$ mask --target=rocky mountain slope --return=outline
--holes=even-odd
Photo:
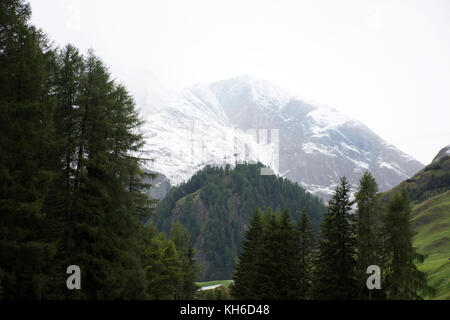
[[[148,116],[145,130],[148,149],[155,158],[149,169],[162,173],[175,185],[186,180],[198,170],[208,164],[221,164],[248,161],[258,161],[272,168],[274,172],[300,184],[313,193],[326,199],[332,192],[339,177],[345,175],[355,187],[359,178],[365,170],[369,170],[377,180],[381,191],[387,191],[422,168],[422,164],[385,141],[360,122],[350,118],[334,109],[306,101],[290,94],[266,81],[244,76],[221,81],[207,85],[198,85],[186,90],[164,108],[160,108]]]

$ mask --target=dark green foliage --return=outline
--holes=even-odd
[[[130,298],[144,298],[144,273],[137,258],[139,254],[139,218],[144,214],[150,214],[151,202],[144,197],[145,186],[139,160],[131,154],[139,150],[142,143],[142,136],[136,133],[141,123],[135,110],[134,102],[123,87],[113,82],[105,66],[91,51],[85,59],[80,61],[77,51],[69,45],[62,53],[62,74],[69,75],[72,80],[65,79],[56,90],[63,94],[68,92],[75,96],[58,99],[57,109],[58,129],[64,137],[61,156],[63,165],[59,170],[62,174],[55,188],[65,191],[49,198],[49,208],[54,211],[57,203],[62,203],[62,216],[67,219],[60,262],[64,265],[77,264],[83,271],[84,286],[81,297],[93,299]],[[128,287],[129,283],[141,284],[132,289]],[[71,69],[77,67],[76,71]]]
[[[206,268],[202,279],[229,278],[238,259],[231,291],[235,297],[247,299],[341,299],[364,298],[415,299],[434,292],[426,283],[426,275],[418,270],[414,262],[424,260],[411,245],[413,236],[410,225],[411,204],[406,190],[392,196],[383,215],[377,194],[376,181],[367,173],[362,177],[356,199],[358,206],[355,217],[351,212],[348,183],[343,177],[330,202],[321,226],[321,237],[315,250],[314,226],[318,225],[325,209],[322,202],[295,184],[279,177],[259,175],[262,164],[220,168],[207,167],[197,173],[186,183],[172,189],[158,205],[155,221],[160,233],[151,222],[144,226],[140,222],[152,216],[155,203],[147,197],[152,176],[143,170],[143,137],[139,130],[142,124],[133,99],[124,86],[113,80],[106,66],[91,50],[84,56],[70,44],[63,49],[52,49],[44,34],[28,23],[31,14],[29,5],[20,0],[1,0],[0,9],[0,299],[193,299],[196,295],[195,281],[199,272],[195,255]],[[446,190],[449,180],[448,157],[432,165],[409,181],[407,187],[416,201]],[[383,290],[372,294],[365,289],[365,269],[372,264],[380,264]],[[82,290],[66,290],[66,267],[74,264],[81,267]],[[229,299],[228,291],[207,292],[208,298]],[[269,208],[264,212],[257,208]]]
[[[413,235],[410,228],[410,202],[406,191],[394,194],[385,210],[381,205],[376,183],[372,176],[366,172],[361,179],[356,197],[357,209],[355,214],[351,211],[353,202],[349,200],[350,189],[347,180],[343,176],[328,204],[328,208],[321,226],[321,236],[315,248],[314,230],[304,209],[295,227],[291,222],[287,210],[281,214],[268,209],[264,214],[261,210],[256,212],[245,235],[243,250],[233,277],[235,282],[231,289],[232,296],[239,299],[404,299],[420,299],[420,294],[434,294],[435,290],[427,285],[425,274],[419,271],[414,263],[423,259],[411,245]],[[369,276],[366,272],[369,265],[378,265],[381,270],[381,289],[368,290],[365,283]]]
[[[242,251],[243,234],[254,212],[259,208],[266,208],[270,207],[279,210],[288,208],[296,221],[299,217],[301,208],[305,207],[313,223],[317,226],[321,216],[325,209],[321,200],[307,192],[297,184],[276,176],[266,176],[260,175],[261,164],[239,164],[233,169],[208,166],[194,175],[189,181],[174,188],[158,203],[155,225],[162,231],[168,233],[172,226],[177,220],[185,226],[192,235],[192,242],[198,253],[200,263],[204,266],[201,280],[229,279],[234,268],[238,256]]]
[[[287,209],[282,212],[273,212],[270,208],[265,212],[265,217],[261,219],[261,212],[256,212],[246,236],[244,251],[240,258],[234,278],[234,284],[232,288],[232,295],[239,299],[253,299],[286,300],[298,299],[300,294],[299,287],[299,280],[298,266],[300,259],[298,243],[299,239],[298,233]]]
[[[368,290],[366,284],[366,280],[368,276],[366,272],[367,268],[372,265],[382,266],[382,226],[382,209],[376,181],[369,172],[365,172],[360,181],[360,185],[355,196],[357,205],[356,215],[357,225],[357,245],[358,255],[357,278],[359,286],[359,298],[364,299],[379,298],[383,296],[384,290]]]
[[[384,270],[384,286],[388,299],[396,300],[415,299],[422,299],[421,294],[433,295],[436,291],[427,285],[426,274],[418,270],[415,262],[423,262],[424,257],[416,252],[415,248],[412,247],[412,241],[414,234],[412,230],[410,222],[411,214],[411,203],[406,189],[396,193],[391,198],[386,209],[386,214],[384,218],[384,245],[383,256],[384,262],[383,266]]]
[[[313,293],[314,299],[353,299],[357,297],[358,286],[356,280],[356,237],[354,217],[351,211],[352,202],[348,199],[350,195],[349,184],[344,176],[341,180],[328,204],[328,209],[324,216],[321,226],[321,238],[318,244],[318,250],[315,262]]]
[[[151,299],[167,300],[180,299],[193,299],[196,291],[195,280],[197,278],[199,270],[194,258],[194,252],[190,243],[189,236],[186,230],[180,224],[176,224],[172,230],[171,235],[171,239],[167,239],[164,233],[159,233],[153,225],[150,223],[145,226],[145,251],[143,257],[145,272],[145,277],[147,282],[146,293],[147,297]]]
[[[174,242],[176,250],[178,251],[181,262],[182,281],[181,281],[175,296],[176,299],[193,299],[197,288],[195,284],[198,274],[200,270],[195,261],[195,251],[192,245],[189,234],[186,228],[178,222],[176,222],[171,231],[171,240]]]
[[[299,299],[306,299],[310,298],[311,294],[312,278],[313,262],[313,258],[314,250],[316,243],[316,233],[310,220],[306,212],[306,209],[303,209],[300,217],[297,223],[297,228],[299,235],[299,240],[298,244],[299,248],[299,263],[298,267],[299,281]]]
[[[285,209],[281,214],[277,213],[269,216],[269,220],[264,233],[262,247],[260,253],[260,257],[257,261],[258,268],[263,276],[261,298],[272,300],[289,300],[298,299],[299,291],[299,282],[298,263],[300,260],[298,246],[298,234],[294,224],[291,219],[288,209]]]
[[[263,230],[264,226],[262,218],[263,211],[257,210],[252,219],[249,227],[245,234],[245,238],[243,242],[243,252],[239,257],[239,261],[236,267],[233,277],[235,281],[231,289],[233,297],[246,300],[259,298],[258,293],[262,292],[262,284],[259,280],[259,271],[256,267],[257,260],[259,258],[263,240]]]
[[[153,176],[143,171],[142,147],[144,142],[140,129],[142,123],[133,99],[124,87],[113,80],[103,62],[90,51],[83,57],[75,47],[68,45],[63,50],[50,48],[45,36],[27,23],[31,14],[29,5],[19,0],[0,1],[0,240],[0,297],[8,299],[95,299],[192,298],[195,290],[194,282],[198,271],[194,259],[194,252],[188,240],[179,240],[186,231],[175,232],[174,241],[166,239],[149,227],[145,228],[139,222],[153,213],[154,202],[147,197],[150,184],[144,182]],[[66,285],[66,267],[77,264],[81,269],[82,290],[67,290]]]
[[[51,281],[47,271],[52,268],[51,261],[56,251],[56,243],[46,238],[42,231],[45,226],[46,213],[43,208],[45,200],[55,175],[49,166],[51,151],[54,145],[52,140],[53,130],[51,119],[53,111],[53,106],[46,83],[48,58],[45,37],[38,31],[27,23],[31,13],[29,5],[17,0],[7,0],[0,3],[0,267],[3,271],[3,297],[8,298],[22,297],[26,299],[46,297],[46,293],[51,285]]]

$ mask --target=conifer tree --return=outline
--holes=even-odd
[[[189,290],[195,290],[195,283],[188,281],[194,278],[186,278],[190,269],[183,265],[188,259],[184,260],[181,252],[177,250],[175,242],[166,238],[165,234],[158,232],[151,223],[146,226],[146,235],[144,260],[144,264],[146,276],[146,294],[148,298],[158,300],[188,299],[192,299],[194,293]],[[190,245],[187,245],[188,255],[193,253],[189,249]],[[191,255],[193,267],[195,271],[195,263]]]
[[[299,294],[299,277],[297,268],[299,259],[298,240],[298,234],[287,209],[282,212],[274,212],[269,208],[261,219],[259,210],[254,216],[250,227],[246,234],[246,238],[244,242],[244,251],[240,257],[239,262],[234,278],[235,282],[232,288],[232,294],[235,298],[242,299],[257,299],[288,300],[297,299]]]
[[[259,252],[262,246],[263,229],[262,210],[257,210],[254,214],[250,222],[250,225],[245,234],[245,238],[243,242],[243,252],[239,257],[239,261],[237,265],[233,276],[234,284],[231,290],[232,296],[238,299],[258,299],[259,297],[261,283],[257,281],[259,276],[256,267],[259,257]]]
[[[321,225],[321,238],[318,244],[318,251],[315,260],[313,295],[314,299],[356,299],[358,286],[355,279],[356,273],[356,245],[354,216],[351,212],[352,203],[349,199],[349,185],[345,177],[342,177],[339,184],[336,188],[334,193],[328,203],[328,208]]]
[[[179,283],[175,297],[175,299],[192,299],[197,288],[195,282],[197,279],[199,268],[195,260],[195,253],[190,240],[190,236],[186,228],[182,224],[177,221],[172,228],[171,233],[171,239],[174,243],[180,259],[181,261],[181,270],[183,281]]]
[[[46,213],[43,207],[55,174],[49,165],[54,143],[53,113],[54,107],[47,84],[48,45],[45,35],[29,24],[31,12],[29,4],[19,0],[5,0],[0,2],[0,219],[0,267],[3,271],[3,296],[7,299],[36,299],[45,298],[52,281],[49,272],[56,249],[56,243],[44,236]]]
[[[142,226],[141,221],[153,213],[154,201],[148,199],[149,178],[153,177],[142,169],[144,140],[140,130],[142,123],[133,99],[124,86],[113,81],[106,66],[91,50],[84,58],[75,47],[68,45],[62,50],[51,48],[45,35],[29,24],[31,7],[22,0],[6,0],[0,2],[0,235],[0,297],[8,299],[59,299],[63,298],[116,299],[137,299],[151,297],[176,297],[177,288],[182,288],[182,298],[192,298],[197,269],[191,244],[178,251],[173,242]],[[73,264],[80,266],[83,290],[66,290],[66,267]],[[156,243],[154,261],[148,261],[152,243]],[[149,283],[160,283],[160,288],[149,290]]]
[[[393,300],[399,300],[422,299],[422,294],[435,295],[435,290],[427,284],[426,274],[417,269],[415,262],[423,262],[424,257],[418,253],[412,245],[413,233],[410,222],[411,216],[411,204],[408,193],[405,189],[394,194],[387,205],[386,214],[384,220],[384,233],[383,256],[384,262],[383,266],[384,272],[383,286],[387,294],[387,298]]]
[[[300,259],[299,255],[298,240],[299,239],[298,232],[291,218],[290,211],[286,209],[279,215],[278,229],[273,233],[269,229],[266,235],[262,254],[266,261],[271,260],[277,262],[274,266],[269,263],[269,272],[266,274],[272,273],[272,278],[270,282],[275,290],[269,293],[268,299],[291,300],[299,299],[299,275],[297,266]],[[269,224],[269,228],[275,224]],[[271,270],[270,266],[274,267]]]
[[[98,58],[90,51],[84,62],[85,68],[80,81],[79,114],[73,165],[74,170],[71,175],[71,193],[68,214],[69,221],[66,229],[63,262],[67,264],[78,264],[84,273],[85,285],[81,293],[82,297],[93,299],[128,298],[142,298],[145,290],[145,275],[138,257],[140,248],[140,217],[151,212],[151,205],[144,193],[146,188],[144,181],[145,175],[140,168],[140,160],[137,153],[142,145],[142,135],[138,132],[141,122],[136,113],[134,102],[123,87],[111,80],[108,70]],[[130,289],[127,283],[139,284]]]
[[[377,193],[378,189],[376,181],[369,172],[365,172],[361,178],[359,187],[355,196],[357,205],[356,215],[357,225],[357,250],[358,254],[357,279],[359,287],[359,299],[369,299],[378,297],[382,297],[383,293],[378,290],[369,290],[366,285],[367,275],[366,271],[369,266],[374,265],[382,267],[381,252],[382,220],[382,210],[379,197]]]
[[[310,292],[312,283],[313,255],[313,251],[315,247],[316,241],[316,237],[314,228],[308,216],[305,208],[304,208],[297,223],[297,228],[299,235],[298,248],[299,246],[299,262],[298,266],[299,282],[299,299],[306,299],[310,297]]]
[[[55,185],[53,192],[55,195],[54,200],[48,208],[51,209],[64,210],[64,215],[67,219],[70,214],[70,207],[73,201],[73,170],[77,148],[77,141],[79,133],[80,114],[79,99],[81,92],[81,81],[84,70],[84,61],[77,48],[71,45],[67,45],[56,57],[56,68],[54,80],[54,87],[56,99],[55,121],[56,135],[59,139],[58,144],[58,156],[57,169],[61,172],[59,176],[59,180]]]

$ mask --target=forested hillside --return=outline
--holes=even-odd
[[[236,263],[237,256],[240,254],[244,231],[248,228],[251,217],[258,208],[272,208],[276,210],[289,209],[293,219],[297,220],[303,208],[306,209],[314,225],[318,225],[325,208],[321,200],[289,180],[272,175],[260,175],[261,164],[239,164],[233,169],[228,165],[224,167],[208,167],[198,172],[188,181],[171,190],[158,205],[155,220],[155,224],[160,230],[168,232],[177,220],[187,228],[191,235],[192,242],[198,253],[197,257],[203,269],[201,280],[229,279]]]

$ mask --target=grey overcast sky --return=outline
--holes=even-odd
[[[110,68],[113,76],[126,84],[139,102],[148,91],[158,88],[171,92],[196,83],[207,83],[244,74],[272,82],[289,92],[325,104],[361,121],[386,140],[425,164],[429,163],[439,150],[450,143],[450,0],[399,1],[337,0],[284,1],[280,0],[164,0],[158,1],[130,0],[126,1],[96,0],[32,0],[33,23],[44,30],[57,45],[74,44],[84,53],[91,46]]]

